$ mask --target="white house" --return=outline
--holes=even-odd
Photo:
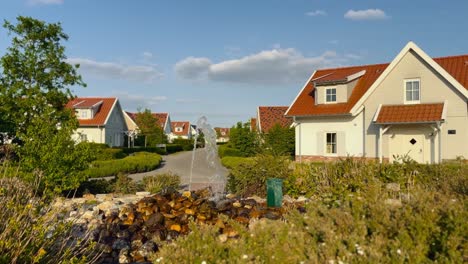
[[[296,124],[296,160],[326,160],[349,156],[392,161],[399,157],[408,156],[419,163],[436,163],[461,157],[468,158],[468,55],[464,55],[436,58],[431,58],[413,42],[409,42],[394,59],[391,63],[317,70],[311,76],[288,109],[285,115],[293,117]]]
[[[171,142],[175,139],[179,138],[186,139],[191,139],[192,135],[192,128],[189,121],[175,121],[175,122],[171,122],[171,126],[172,132],[168,135],[169,139],[170,143]]]
[[[124,142],[124,133],[127,129],[121,106],[117,98],[95,97],[80,97],[74,99],[67,103],[66,107],[75,110],[76,116],[79,122],[79,127],[74,136],[77,141],[86,141],[106,144],[110,146],[123,146]]]

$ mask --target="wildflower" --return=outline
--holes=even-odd
[[[242,259],[247,259],[248,257],[248,255],[244,254],[242,257]]]

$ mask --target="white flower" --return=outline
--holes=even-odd
[[[397,249],[396,253],[397,251],[397,254],[401,255],[401,250],[399,249]]]
[[[242,259],[247,259],[248,257],[248,255],[244,254],[242,257]]]
[[[206,261],[202,261],[201,264],[207,264],[207,262]]]

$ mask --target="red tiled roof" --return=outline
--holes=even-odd
[[[158,122],[161,127],[161,128],[165,129],[165,125],[168,117],[168,113],[152,113],[152,116],[159,120],[158,121]],[[135,122],[136,122],[136,119],[137,113],[126,112],[129,117]]]
[[[330,115],[349,114],[351,109],[372,85],[387,67],[390,64],[381,64],[357,66],[338,68],[317,70],[309,82],[299,95],[288,112],[288,116]],[[323,79],[316,79],[321,77],[326,78],[343,78],[363,70],[367,70],[365,74],[359,78],[347,102],[334,104],[321,104],[315,105],[315,100],[312,92],[314,89],[313,81]],[[435,58],[434,61],[436,62],[457,80],[461,84],[468,90],[468,55],[462,55],[449,57]]]
[[[72,109],[81,108],[79,109],[86,108],[90,108],[95,105],[102,101],[102,103],[99,108],[97,112],[92,119],[80,119],[78,116],[79,126],[99,126],[104,125],[111,111],[113,106],[117,102],[117,98],[90,97],[79,97],[72,100],[67,103],[66,108]]]
[[[381,124],[398,123],[414,123],[431,122],[440,121],[444,118],[442,116],[444,105],[444,103],[436,103],[434,104],[425,104],[403,105],[385,105],[381,106],[376,122]]]
[[[229,137],[230,129],[231,128],[224,128],[216,127],[214,128],[217,133],[218,136],[219,134],[218,138],[221,137]],[[224,135],[223,133],[224,131]]]
[[[190,128],[190,122],[186,121],[177,121],[175,122],[171,122],[171,125],[172,133],[178,136],[186,136],[189,134]],[[175,128],[177,127],[182,127],[182,132],[177,132]]]
[[[158,121],[162,129],[163,128],[164,130],[166,122],[168,117],[168,113],[152,113],[153,116],[158,119]]]
[[[275,124],[279,124],[284,127],[288,127],[292,124],[293,120],[291,117],[287,117],[284,115],[288,107],[286,106],[260,106],[258,109],[258,121],[260,126],[260,132],[268,132]]]

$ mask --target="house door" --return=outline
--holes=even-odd
[[[397,156],[403,157],[407,155],[416,162],[421,163],[425,162],[424,155],[425,151],[424,150],[424,145],[425,138],[424,134],[418,133],[410,133],[408,134],[396,134],[390,138],[389,143],[390,161],[394,161]]]

